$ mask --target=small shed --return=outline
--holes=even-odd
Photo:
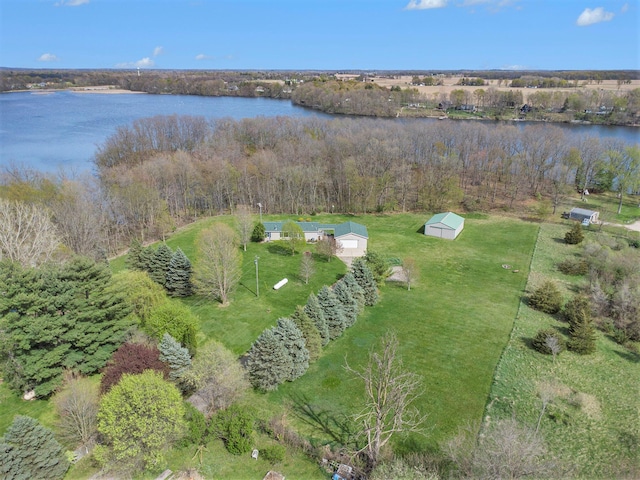
[[[424,231],[425,235],[454,240],[464,228],[464,218],[452,212],[447,212],[445,213],[440,213],[435,215],[425,223]]]
[[[334,226],[334,237],[337,243],[338,242],[342,249],[341,255],[344,256],[356,257],[364,255],[367,249],[368,239],[368,234],[366,226],[352,222],[345,222],[345,223]]]
[[[569,213],[569,219],[582,222],[587,219],[591,223],[595,223],[598,221],[599,213],[600,212],[596,211],[580,208],[573,208]]]

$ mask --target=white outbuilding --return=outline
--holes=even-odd
[[[440,213],[435,215],[425,223],[424,231],[425,235],[453,240],[460,234],[464,227],[464,218],[452,212],[447,212],[445,213]]]

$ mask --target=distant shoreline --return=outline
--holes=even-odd
[[[1,93],[21,93],[25,92],[43,95],[66,91],[74,93],[85,94],[147,94],[147,92],[135,91],[113,87],[114,86],[86,86],[86,87],[54,88],[39,88],[33,89],[11,90],[3,92]]]

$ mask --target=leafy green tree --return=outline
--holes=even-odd
[[[91,374],[102,368],[127,335],[134,322],[130,308],[122,293],[111,290],[111,272],[107,265],[84,258],[75,258],[65,264],[23,269],[16,264],[0,264],[0,285],[5,284],[3,300],[0,304],[0,316],[5,337],[3,351],[6,359],[4,378],[17,390],[35,389],[37,396],[48,396],[60,383],[64,368],[72,369],[84,374]]]
[[[333,340],[341,336],[346,326],[346,320],[343,306],[342,305],[332,289],[325,285],[321,289],[318,293],[317,297],[325,318],[329,334],[329,339]]]
[[[210,341],[198,349],[198,353],[193,359],[191,367],[182,378],[182,383],[188,392],[193,393],[189,399],[208,419],[215,411],[228,408],[232,404],[240,400],[251,387],[247,378],[247,372],[240,363],[235,355],[219,342]]]
[[[359,286],[363,289],[365,300],[365,305],[372,306],[378,302],[379,296],[378,298],[377,284],[371,271],[363,258],[356,258],[353,262],[351,272]]]
[[[533,308],[548,314],[554,314],[560,311],[563,301],[562,296],[560,291],[554,282],[547,280],[533,292],[529,299],[529,305]]]
[[[257,223],[256,223],[251,236],[251,241],[257,243],[262,242],[266,237],[266,230],[263,223],[259,222]]]
[[[205,439],[207,432],[207,421],[204,415],[188,401],[184,402],[185,411],[186,433],[184,437],[180,441],[180,446],[197,445],[202,445],[205,443]]]
[[[292,221],[287,221],[283,224],[282,231],[282,236],[288,247],[292,255],[294,255],[298,249],[304,248],[305,243],[305,238],[303,229],[296,222]]]
[[[173,300],[162,304],[152,310],[146,323],[144,329],[149,335],[161,341],[165,333],[168,333],[188,349],[190,353],[194,354],[197,346],[197,334],[199,327],[199,322],[197,317],[193,315],[188,307],[177,301]]]
[[[265,391],[269,391],[276,390],[279,384],[282,383],[288,379],[293,369],[293,363],[291,358],[282,342],[276,335],[273,328],[264,330],[262,334],[256,339],[248,353],[246,366],[249,374],[249,380],[255,388]]]
[[[360,312],[360,309],[357,300],[353,297],[349,288],[344,281],[340,280],[334,287],[333,290],[343,308],[345,320],[345,328],[351,327],[355,323]]]
[[[301,331],[305,340],[305,345],[309,353],[309,363],[315,362],[320,356],[322,349],[322,338],[316,326],[309,316],[305,312],[303,306],[297,306],[295,312],[291,315],[291,319]]]
[[[309,352],[306,347],[304,337],[301,331],[291,319],[285,318],[279,318],[274,331],[275,336],[281,341],[292,361],[292,368],[285,380],[292,381],[298,378],[304,374],[308,368],[309,364]]]
[[[17,415],[5,433],[0,439],[0,477],[7,480],[48,479],[54,480],[63,478],[69,466],[63,447],[57,442],[51,430],[44,427],[36,420],[27,416]]]
[[[139,271],[123,270],[113,275],[109,291],[115,293],[123,294],[126,301],[132,309],[132,312],[143,327],[152,309],[169,300],[163,287],[153,281],[145,271]]]
[[[565,238],[565,243],[573,245],[581,243],[584,239],[584,235],[582,227],[580,223],[575,223],[569,231],[565,235],[564,240]]]
[[[240,455],[251,451],[253,444],[255,418],[252,409],[236,405],[232,405],[228,409],[220,411],[212,420],[210,429],[218,438],[222,439],[228,451],[235,455]]]
[[[367,265],[371,271],[377,284],[380,285],[388,278],[391,272],[388,261],[379,253],[375,251],[369,250],[365,253],[364,259]]]
[[[191,365],[191,356],[188,349],[184,347],[168,333],[164,333],[163,337],[158,346],[160,360],[168,365],[170,370],[169,377],[172,380],[178,380],[182,378]]]
[[[312,293],[309,296],[307,302],[304,307],[304,313],[309,317],[316,327],[321,337],[322,345],[327,345],[330,339],[329,332],[323,310],[318,301],[317,296]]]
[[[178,297],[192,295],[193,291],[192,276],[192,264],[180,248],[177,248],[172,257],[167,273],[165,286],[170,295]]]
[[[155,251],[149,267],[149,275],[152,280],[160,285],[165,286],[170,263],[173,256],[172,250],[163,242]]]
[[[179,391],[173,384],[163,379],[160,373],[153,371],[147,371],[138,375],[124,375],[118,384],[103,396],[98,415],[98,429],[105,441],[104,446],[95,452],[97,459],[109,470],[123,471],[129,473],[156,466],[162,461],[164,452],[170,449],[173,444],[182,437],[185,431],[185,408]]]
[[[640,186],[640,148],[637,144],[626,148],[612,148],[607,153],[609,160],[609,168],[615,180],[619,199],[617,213],[621,214],[624,196],[628,193],[637,191]]]

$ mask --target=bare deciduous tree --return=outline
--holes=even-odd
[[[333,236],[329,235],[319,240],[316,245],[316,249],[319,254],[326,257],[328,261],[342,251],[341,245],[337,242]]]
[[[395,333],[388,333],[381,339],[381,352],[370,351],[368,364],[361,371],[351,368],[345,361],[345,369],[364,382],[366,404],[360,413],[355,416],[355,420],[361,427],[360,433],[366,445],[356,453],[364,453],[371,468],[375,467],[379,460],[382,448],[389,442],[394,434],[401,432],[421,432],[426,416],[422,414],[412,405],[422,392],[420,379],[417,374],[405,371],[398,353],[398,341]]]
[[[414,258],[408,257],[404,259],[402,266],[402,270],[404,277],[408,290],[410,290],[411,286],[416,280],[418,275],[418,271],[417,264]]]
[[[236,209],[236,218],[238,231],[240,238],[240,242],[243,246],[244,251],[248,250],[247,249],[247,243],[249,243],[253,229],[253,221],[251,211],[251,207],[247,205],[238,205]]]
[[[315,271],[314,262],[311,252],[304,252],[301,260],[300,267],[300,277],[304,280],[305,284],[308,284],[309,280]]]
[[[237,285],[241,277],[241,261],[237,246],[237,241],[235,233],[230,227],[224,224],[217,224],[210,228],[202,231],[197,240],[197,246],[199,254],[199,259],[194,268],[194,284],[203,294],[218,299],[224,306],[228,303],[230,295]]]
[[[14,201],[8,201],[0,198],[0,259],[7,258],[12,261],[18,262],[26,266],[36,266],[51,259],[60,243],[57,231],[50,219],[47,210],[40,206]]]
[[[59,418],[58,429],[63,439],[72,443],[86,445],[92,441],[97,431],[97,415],[99,408],[99,384],[93,382],[86,378],[70,378],[63,389],[53,397],[53,401]]]

